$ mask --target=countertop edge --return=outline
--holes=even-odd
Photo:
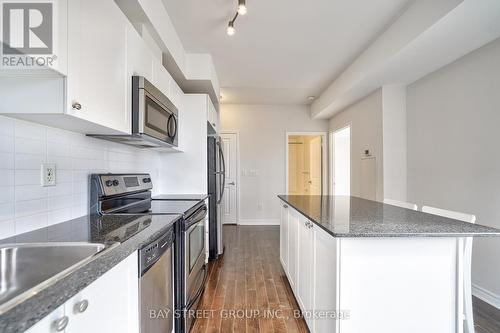
[[[284,198],[282,194],[276,196],[283,202],[289,205],[298,212],[333,237],[338,238],[420,238],[424,237],[429,238],[447,238],[445,237],[453,238],[476,237],[487,238],[500,237],[500,232],[496,233],[486,233],[482,232],[468,233],[457,233],[435,232],[427,232],[401,233],[403,232],[395,233],[382,233],[378,232],[366,233],[352,233],[346,234],[333,232],[322,224],[318,222],[308,214],[289,201]]]

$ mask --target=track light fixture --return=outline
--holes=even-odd
[[[246,1],[244,0],[238,0],[238,13],[241,15],[245,15],[247,12]]]
[[[246,0],[238,0],[238,6],[237,11],[234,17],[229,21],[226,32],[227,32],[227,35],[232,36],[236,33],[236,28],[235,30],[234,24],[236,20],[239,15],[246,15],[247,13]]]
[[[234,35],[236,31],[234,27],[234,20],[230,20],[232,21],[229,21],[227,29],[227,35],[232,36]]]

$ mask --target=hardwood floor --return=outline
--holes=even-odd
[[[279,226],[244,226],[224,225],[225,252],[222,258],[209,264],[209,276],[206,288],[198,309],[197,318],[191,332],[225,332],[309,332],[303,319],[294,317],[294,310],[299,309],[279,261]]]
[[[198,307],[197,318],[191,331],[195,333],[244,332],[309,332],[303,319],[294,317],[293,311],[299,309],[279,261],[279,226],[245,226],[225,225],[224,230],[225,243],[226,247],[224,256],[218,260],[209,264],[209,276],[206,289]],[[474,297],[474,316],[476,333],[500,333],[500,311]]]
[[[473,296],[473,305],[475,333],[500,333],[500,310],[499,310],[485,302]]]

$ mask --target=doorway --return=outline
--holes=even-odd
[[[325,135],[316,133],[312,134],[307,134],[296,133],[287,135],[287,195],[322,195],[324,186],[323,184],[324,178],[323,162],[324,160],[323,143],[325,140]]]
[[[221,204],[222,216],[222,224],[238,224],[239,197],[239,183],[238,174],[239,176],[238,165],[239,158],[238,152],[239,148],[238,137],[238,132],[222,132],[220,137],[225,163],[225,172],[224,193]]]
[[[332,168],[331,172],[332,178],[332,182],[331,187],[333,195],[350,195],[350,184],[351,180],[350,176],[351,162],[351,128],[350,125],[348,126],[333,132],[331,135],[331,143]]]

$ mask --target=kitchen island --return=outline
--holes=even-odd
[[[289,282],[311,332],[385,332],[424,332],[428,333],[463,332],[463,266],[464,238],[469,237],[500,236],[499,230],[349,196],[294,196],[280,195],[281,204],[280,245],[280,259]]]

